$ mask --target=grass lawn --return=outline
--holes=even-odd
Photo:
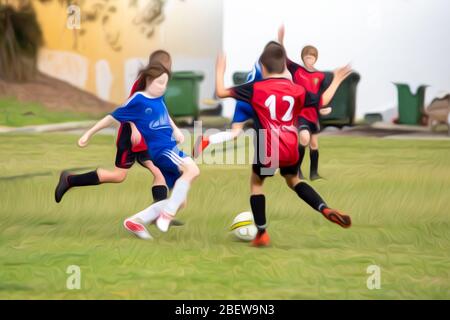
[[[59,171],[68,168],[86,170],[102,166],[111,167],[114,157],[114,144],[112,136],[96,136],[87,149],[81,150],[75,146],[76,136],[57,134],[35,135],[0,135],[0,293],[0,298],[39,299],[131,298],[144,299],[370,299],[450,299],[450,141],[411,141],[345,137],[322,137],[321,142],[321,174],[327,179],[311,183],[331,205],[349,213],[353,219],[353,227],[345,230],[327,221],[297,198],[285,185],[279,175],[267,181],[267,210],[272,247],[263,249],[256,249],[234,239],[227,230],[235,214],[249,209],[248,196],[249,165],[224,166],[201,165],[202,174],[191,190],[188,205],[178,216],[186,226],[172,228],[166,235],[158,232],[154,226],[149,227],[156,240],[146,242],[132,237],[122,227],[122,219],[149,205],[151,178],[143,169],[135,167],[122,185],[106,185],[73,190],[66,195],[61,204],[54,203],[53,194]],[[81,267],[81,290],[66,289],[67,269],[71,264]],[[381,290],[369,290],[366,285],[370,264],[381,267]]]
[[[87,120],[91,120],[93,116],[87,114],[63,111],[59,112],[55,112],[54,110],[49,110],[37,103],[31,102],[20,102],[13,98],[0,97],[0,126],[18,127],[22,126],[55,123],[78,121]]]

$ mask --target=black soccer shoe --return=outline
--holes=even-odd
[[[65,171],[62,171],[60,175],[60,178],[57,186],[55,190],[55,200],[58,204],[62,199],[62,198],[64,195],[71,187],[68,181],[68,177],[70,176],[69,172]]]

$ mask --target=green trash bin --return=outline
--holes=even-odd
[[[417,125],[421,123],[421,119],[424,112],[424,103],[425,97],[426,85],[420,86],[415,94],[412,93],[408,84],[398,83],[394,83],[397,89],[398,97],[398,124]]]
[[[235,72],[232,77],[234,85],[239,85],[243,84],[248,81],[247,80],[248,74],[251,72],[249,71],[246,72],[242,71],[237,71],[239,72]]]
[[[166,93],[165,94],[165,102],[168,108],[170,115],[174,117],[193,117],[194,120],[197,120],[199,115],[199,99],[200,83],[204,78],[203,73],[194,71],[178,71],[172,73],[172,77],[169,81]]]
[[[353,72],[342,82],[329,105],[332,106],[332,111],[329,115],[325,116],[320,116],[320,122],[322,127],[333,126],[341,128],[345,126],[352,126],[354,122],[356,107],[356,96],[357,86],[360,80],[360,74]]]

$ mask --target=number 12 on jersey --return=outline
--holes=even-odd
[[[272,120],[280,120],[278,119],[277,118],[277,103],[276,95],[273,94],[269,96],[265,102],[265,106],[269,108],[270,116]],[[293,110],[295,102],[294,98],[291,96],[282,96],[282,101],[288,102],[289,106],[285,113],[281,119],[284,122],[292,120],[293,116]]]

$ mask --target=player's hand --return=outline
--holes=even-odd
[[[222,74],[225,73],[226,65],[226,57],[224,53],[220,53],[217,58],[216,65],[216,71],[218,74]]]
[[[319,111],[320,115],[325,116],[331,113],[332,112],[332,108],[330,107],[323,107],[325,108],[321,108]]]
[[[279,28],[278,31],[278,42],[283,45],[285,33],[285,27],[283,23]]]
[[[90,137],[91,136],[87,133],[85,133],[78,141],[78,146],[82,148],[86,147],[88,144]]]
[[[337,79],[338,81],[342,81],[344,80],[352,73],[352,69],[350,64],[348,64],[344,66],[336,69],[333,73],[336,80]]]

